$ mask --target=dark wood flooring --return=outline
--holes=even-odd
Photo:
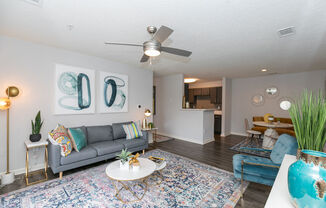
[[[240,136],[231,135],[227,137],[223,137],[215,136],[215,141],[209,143],[204,145],[201,145],[183,141],[176,139],[164,142],[152,144],[149,146],[149,150],[158,148],[166,151],[190,158],[194,160],[226,170],[231,172],[233,171],[232,164],[232,156],[238,152],[228,149],[238,143],[244,138]],[[263,208],[272,187],[254,183],[250,183],[244,194],[244,203],[243,207],[248,208]],[[16,176],[16,179],[14,183],[0,188],[0,195],[6,193],[20,189],[26,187],[23,173],[20,175]],[[64,176],[93,167],[106,163],[106,161],[105,161],[79,168],[69,171],[64,172]],[[50,169],[48,172],[49,181],[50,180],[58,177],[58,174],[54,175]],[[39,176],[35,176],[34,180],[37,180]],[[240,200],[236,207],[240,207]]]

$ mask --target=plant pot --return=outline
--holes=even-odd
[[[41,134],[31,134],[29,139],[30,139],[31,142],[37,142],[41,140]]]
[[[127,161],[124,163],[121,162],[121,159],[120,162],[120,169],[123,170],[129,170],[129,161]]]
[[[292,199],[292,203],[297,207],[303,207],[316,208],[325,207],[326,201],[326,153],[310,150],[302,150],[298,151],[298,155],[299,159],[289,167],[288,176],[288,188]]]

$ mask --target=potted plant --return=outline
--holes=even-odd
[[[120,169],[129,170],[129,161],[132,156],[132,153],[128,151],[127,152],[127,147],[126,149],[122,149],[121,153],[117,155],[118,156],[115,158],[120,160]]]
[[[32,128],[32,134],[30,136],[30,141],[32,142],[36,142],[40,141],[41,137],[40,131],[43,124],[43,121],[41,121],[41,113],[39,110],[35,118],[35,121],[31,120]]]
[[[309,92],[306,89],[303,94],[291,107],[289,111],[294,127],[299,148],[297,156],[298,160],[289,167],[288,176],[288,188],[294,204],[298,207],[324,207],[326,203],[326,153],[322,152],[326,141],[326,131],[325,127],[326,123],[326,107],[325,98],[321,92],[317,93]]]

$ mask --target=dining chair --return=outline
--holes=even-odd
[[[257,139],[257,135],[260,140],[261,138],[262,133],[258,131],[252,130],[249,126],[249,122],[247,118],[244,119],[245,125],[245,129],[247,134],[247,138],[246,139],[248,144],[251,141],[249,140],[254,140],[257,144],[258,146],[259,144],[259,143]]]

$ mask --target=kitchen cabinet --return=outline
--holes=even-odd
[[[194,89],[189,89],[188,92],[188,102],[192,104],[194,104],[195,100],[194,93]]]
[[[210,100],[211,103],[217,103],[217,88],[215,87],[213,88],[209,88]]]
[[[216,104],[222,104],[222,87],[217,87],[217,95]]]
[[[194,90],[194,96],[201,96],[202,94],[202,88],[196,88],[192,89]]]
[[[222,103],[222,87],[216,87],[214,88],[209,88],[210,92],[210,99],[211,103],[217,104],[221,105]]]
[[[209,96],[210,95],[209,88],[202,88],[202,94],[200,95],[205,96]]]

